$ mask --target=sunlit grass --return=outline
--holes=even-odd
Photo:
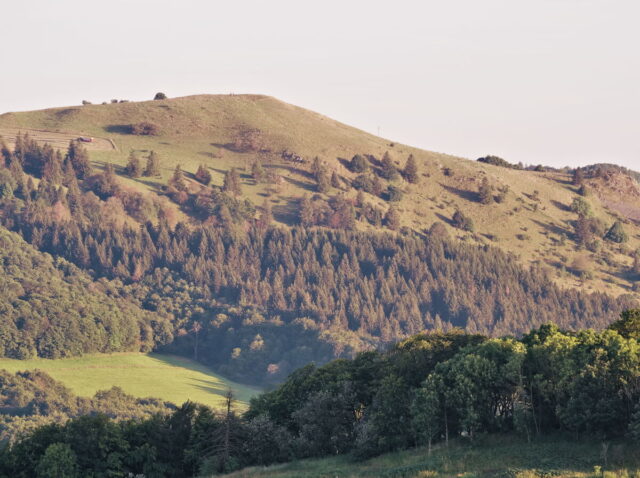
[[[214,407],[222,406],[225,394],[229,388],[234,392],[240,408],[244,408],[252,396],[258,393],[258,389],[235,383],[220,376],[207,367],[185,358],[162,354],[119,353],[115,354],[94,354],[86,356],[53,360],[43,359],[20,360],[0,359],[0,368],[14,372],[39,368],[68,387],[79,396],[93,396],[96,391],[118,386],[131,395],[138,397],[155,397],[178,404],[190,400]]]

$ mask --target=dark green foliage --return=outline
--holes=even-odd
[[[400,174],[398,170],[394,164],[389,152],[385,152],[381,161],[381,168],[380,173],[382,177],[388,180],[394,180],[399,178]]]
[[[358,154],[354,155],[349,164],[351,171],[358,173],[362,173],[366,172],[369,168],[369,164],[366,158],[361,155]]]
[[[640,340],[640,309],[630,309],[622,312],[620,319],[612,323],[608,328],[617,332],[623,337]]]
[[[458,209],[454,214],[452,218],[452,222],[454,226],[458,228],[466,231],[473,232],[474,230],[474,226],[473,221],[471,217],[467,216]]]
[[[127,165],[125,167],[125,174],[133,178],[137,178],[141,176],[143,172],[143,170],[141,162],[137,155],[132,151],[129,156]]]
[[[607,232],[605,236],[605,239],[619,244],[624,243],[628,241],[628,235],[624,229],[624,228],[620,220],[616,220],[612,226]]]
[[[511,169],[523,169],[521,165],[515,165],[507,161],[500,157],[492,155],[488,155],[477,159],[478,162],[482,162],[484,163]]]
[[[400,215],[396,208],[392,204],[389,208],[384,217],[384,222],[387,227],[392,230],[395,231],[399,229],[401,220]]]
[[[418,168],[417,163],[412,153],[408,158],[403,171],[403,175],[405,179],[410,183],[414,184],[418,182],[419,178],[418,173]]]
[[[575,197],[570,207],[572,212],[577,214],[582,217],[588,217],[592,215],[591,205],[582,197]]]
[[[167,98],[166,94],[162,92],[155,93],[154,100],[166,100]]]
[[[241,180],[239,174],[235,168],[232,168],[226,172],[224,176],[223,191],[230,193],[234,196],[238,196],[242,194],[241,185]]]
[[[89,276],[64,260],[56,260],[35,251],[14,234],[0,228],[0,288],[3,292],[0,298],[2,312],[0,328],[0,355],[15,358],[28,358],[36,355],[49,358],[55,358],[93,352],[109,352],[131,350],[149,350],[153,345],[151,330],[151,315],[132,304],[106,294],[103,289],[110,287],[106,281],[103,285],[94,284]],[[76,253],[81,252],[77,245],[73,247]]]
[[[143,176],[148,177],[154,177],[160,175],[160,161],[158,155],[153,151],[151,151],[147,159],[146,166],[143,173]]]
[[[390,202],[397,202],[401,201],[404,195],[404,193],[401,188],[391,185],[388,189],[388,198]]]
[[[310,364],[292,373],[280,386],[255,398],[243,417],[236,417],[231,407],[217,415],[207,408],[186,403],[169,415],[158,415],[138,421],[115,422],[100,414],[73,419],[66,424],[41,426],[0,454],[0,472],[17,478],[36,476],[46,465],[70,476],[102,476],[136,474],[182,478],[228,472],[248,465],[262,465],[313,456],[331,456],[350,453],[358,459],[418,445],[442,442],[463,436],[470,440],[481,434],[508,433],[536,437],[569,433],[577,440],[583,437],[607,440],[639,437],[640,345],[635,338],[625,338],[613,330],[567,333],[548,323],[520,338],[493,339],[454,331],[419,334],[393,346],[386,352],[365,352],[350,360],[339,359],[319,368]],[[626,313],[622,319],[637,315],[637,310]]]
[[[128,129],[130,134],[136,135],[140,135],[155,136],[159,134],[159,129],[156,124],[144,121],[144,122],[137,123],[129,125]]]
[[[267,177],[267,173],[259,160],[256,160],[252,165],[251,174],[256,183],[260,183],[264,182]]]
[[[480,203],[487,205],[494,203],[493,193],[493,189],[489,182],[485,176],[482,181],[479,187],[478,194],[478,198]]]
[[[195,174],[195,179],[199,182],[205,185],[209,185],[212,179],[212,178],[211,174],[206,166],[202,164],[200,164]]]

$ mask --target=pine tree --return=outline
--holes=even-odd
[[[329,192],[331,185],[331,181],[326,171],[323,167],[316,176],[318,192],[325,193]]]
[[[151,151],[147,159],[146,166],[142,176],[149,177],[155,177],[160,175],[160,169],[159,158],[155,151]]]
[[[400,226],[400,215],[396,208],[392,204],[389,208],[384,217],[384,220],[387,227],[392,230],[398,230]]]
[[[85,179],[90,176],[92,172],[88,152],[84,146],[76,141],[71,140],[67,151],[66,160],[70,161],[76,174],[78,179]]]
[[[399,177],[399,173],[397,169],[393,163],[392,159],[388,151],[384,153],[381,163],[381,168],[382,166],[381,173],[382,177],[388,180],[394,180]]]
[[[307,194],[305,194],[301,200],[300,211],[300,222],[303,227],[308,227],[314,225],[314,215],[313,206]]]
[[[200,164],[197,171],[195,175],[196,180],[205,185],[209,185],[211,182],[212,178],[211,174],[204,164]]]
[[[493,189],[489,183],[488,178],[484,177],[479,187],[478,196],[480,203],[487,205],[492,204],[494,200],[493,195]]]
[[[186,191],[187,187],[184,179],[184,175],[181,168],[181,165],[177,164],[175,168],[172,177],[169,181],[169,185],[173,187],[179,191]]]
[[[625,230],[620,220],[616,220],[612,226],[605,235],[605,239],[617,243],[624,243],[628,241],[628,235]]]
[[[251,172],[252,176],[256,183],[260,183],[264,181],[266,177],[266,173],[260,161],[256,160],[257,161],[254,161],[251,168]]]
[[[416,161],[412,153],[407,160],[403,173],[404,177],[408,182],[413,184],[417,183],[419,179],[418,174],[418,169]]]
[[[134,151],[131,151],[128,160],[128,162],[125,168],[125,173],[129,176],[133,178],[137,178],[141,176],[143,172],[142,167],[140,160],[137,156]]]
[[[331,185],[332,187],[337,189],[340,188],[341,184],[340,178],[336,172],[337,171],[333,171],[331,177]]]
[[[236,196],[241,195],[241,183],[239,174],[235,168],[232,168],[225,173],[223,185],[223,191],[228,192]]]
[[[584,178],[584,173],[582,169],[577,167],[574,171],[572,181],[574,186],[580,186],[583,184]]]

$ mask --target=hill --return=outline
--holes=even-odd
[[[531,478],[550,476],[561,478],[586,478],[600,475],[593,470],[606,470],[606,477],[636,476],[640,471],[636,447],[614,444],[616,459],[609,458],[609,466],[604,465],[605,461],[602,455],[602,442],[580,442],[559,438],[540,440],[528,443],[520,438],[511,436],[483,438],[475,443],[460,441],[447,447],[437,447],[430,456],[426,450],[420,449],[386,454],[369,460],[355,461],[349,457],[337,457],[301,460],[292,463],[250,468],[226,475],[232,478],[350,478],[375,476],[381,478],[417,478],[498,477]]]
[[[225,394],[229,389],[233,391],[240,410],[247,406],[250,398],[258,393],[257,389],[234,383],[214,373],[211,369],[185,358],[159,354],[118,353],[109,355],[103,354],[86,355],[82,357],[52,360],[42,359],[18,360],[0,359],[0,368],[12,372],[31,370],[40,370],[67,387],[76,395],[82,397],[90,397],[100,390],[118,387],[128,394],[138,398],[153,397],[179,405],[189,400],[218,409],[222,408]]]
[[[387,183],[402,191],[402,198],[393,204],[399,213],[399,225],[422,233],[436,221],[445,223],[450,234],[461,240],[491,244],[515,255],[523,265],[539,264],[548,268],[555,282],[563,287],[603,291],[615,295],[631,292],[637,277],[631,271],[634,253],[640,246],[638,222],[640,203],[637,194],[627,194],[637,186],[636,179],[621,170],[612,177],[587,179],[594,193],[588,198],[595,218],[607,229],[617,220],[622,220],[630,240],[622,245],[602,240],[590,250],[581,248],[574,231],[575,213],[569,208],[578,193],[568,172],[511,169],[421,150],[379,138],[307,110],[287,104],[270,97],[255,95],[201,95],[157,101],[68,107],[21,113],[8,113],[0,116],[0,132],[31,129],[108,139],[116,146],[116,150],[89,145],[93,162],[101,168],[107,162],[124,168],[131,150],[144,157],[151,149],[160,156],[160,177],[132,179],[120,174],[119,179],[126,188],[160,194],[178,163],[186,174],[186,181],[192,193],[202,188],[193,178],[199,165],[204,164],[212,177],[212,185],[222,185],[225,173],[234,166],[241,172],[242,196],[259,208],[268,199],[277,223],[291,225],[298,221],[300,196],[317,192],[312,159],[318,156],[330,173],[335,172],[341,183],[317,197],[327,199],[330,195],[341,194],[355,201],[357,191],[353,187],[358,176],[349,166],[349,161],[355,154],[368,155],[374,170],[387,150],[396,168],[403,168],[409,155],[415,156],[419,172],[417,185],[398,178]],[[251,164],[256,161],[283,179],[269,183],[256,181],[250,175]],[[501,201],[481,204],[477,192],[485,180],[494,191],[503,190]],[[456,210],[461,210],[472,219],[475,228],[473,233],[454,227],[452,218]],[[391,204],[385,194],[364,194],[368,204],[384,213]],[[356,228],[373,231],[381,226],[378,221],[364,219],[368,211],[362,211]],[[148,122],[156,130],[154,135],[131,135],[131,126]],[[181,206],[177,213],[180,218],[194,217],[193,211]],[[300,157],[305,163],[283,159],[283,151]]]

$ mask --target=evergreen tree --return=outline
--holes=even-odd
[[[142,176],[149,177],[155,177],[160,175],[160,163],[158,155],[152,150],[148,155],[145,169]]]
[[[175,168],[172,176],[169,181],[169,185],[179,191],[187,191],[187,186],[184,179],[184,175],[181,168],[181,165],[177,164]]]
[[[235,196],[241,195],[241,182],[239,174],[235,168],[232,168],[225,173],[223,185],[223,191],[228,192]]]
[[[143,172],[141,162],[133,150],[129,154],[128,162],[125,168],[125,173],[129,176],[133,178],[137,178],[141,176]]]
[[[339,177],[335,170],[334,172],[333,170],[331,177],[331,187],[335,188],[337,189],[341,187],[341,182]]]
[[[368,162],[362,155],[356,154],[352,158],[349,164],[349,168],[356,173],[365,173],[369,168]]]
[[[325,193],[329,192],[331,185],[331,181],[326,171],[323,167],[316,176],[318,192]]]
[[[265,180],[266,176],[266,173],[260,161],[258,160],[257,160],[252,163],[251,172],[252,177],[256,183],[261,183]]]
[[[478,194],[479,200],[482,204],[487,205],[492,204],[494,200],[493,195],[493,189],[489,183],[488,178],[484,177],[480,185]]]
[[[616,220],[612,226],[605,235],[605,239],[606,239],[612,242],[619,243],[624,243],[628,241],[628,235],[625,230],[620,220]]]
[[[382,177],[388,180],[394,180],[399,177],[399,173],[397,169],[393,163],[393,161],[388,151],[385,152],[381,161],[381,173]]]
[[[76,174],[78,179],[85,179],[91,175],[92,171],[88,153],[84,146],[76,141],[72,140],[70,142],[65,160],[70,161]]]
[[[400,215],[396,208],[392,204],[389,208],[384,217],[385,225],[390,229],[395,231],[399,229],[400,225]]]
[[[201,164],[200,164],[195,175],[195,179],[201,183],[205,185],[209,185],[211,183],[212,177],[212,176],[208,169],[205,165]]]
[[[574,186],[582,186],[584,181],[584,173],[582,169],[583,168],[576,168],[574,171],[572,181]]]
[[[403,173],[404,178],[410,183],[414,184],[418,182],[419,178],[418,173],[418,167],[415,158],[411,153],[407,160]]]

